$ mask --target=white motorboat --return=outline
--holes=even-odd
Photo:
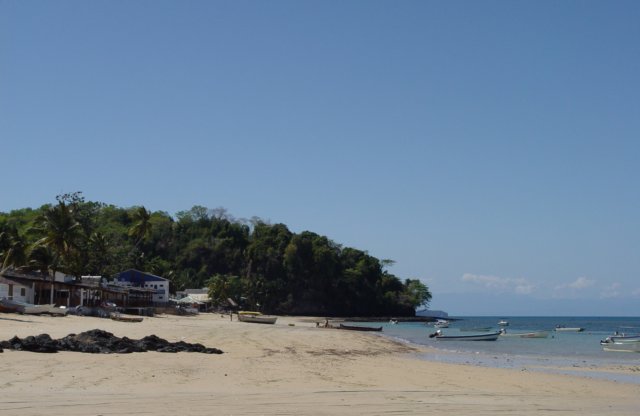
[[[640,335],[627,336],[625,335],[619,335],[617,336],[611,336],[611,341],[615,343],[640,342]]]
[[[563,325],[557,325],[555,329],[555,331],[560,332],[580,332],[584,331],[584,328],[580,327],[567,327]]]
[[[498,323],[499,326],[509,326],[509,322],[503,319],[504,320],[500,320]]]
[[[448,320],[443,320],[439,319],[434,323],[434,327],[439,328],[448,328],[450,323]]]
[[[623,343],[627,343],[640,342],[640,335],[630,335],[618,334],[616,335],[612,335],[601,341],[601,344],[616,343],[620,344]]]

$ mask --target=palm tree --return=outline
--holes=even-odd
[[[55,271],[60,267],[60,256],[53,250],[51,246],[39,245],[34,245],[29,252],[28,257],[29,258],[28,265],[30,269],[39,271],[42,275],[49,276],[53,272],[55,278]],[[41,291],[39,291],[38,298],[41,299]],[[53,294],[53,287],[51,291]],[[39,287],[41,289],[40,284]]]
[[[110,242],[106,235],[99,232],[93,232],[88,239],[89,258],[86,265],[89,269],[88,271],[92,274],[97,275],[104,275],[106,269],[110,262],[111,253],[110,252]]]
[[[137,247],[151,232],[152,228],[152,224],[150,221],[151,217],[151,213],[145,207],[141,206],[136,208],[132,215],[134,222],[130,228],[128,232],[129,236],[134,237],[136,241],[135,246]]]
[[[39,245],[35,246],[32,246],[28,256],[29,260],[28,265],[31,270],[36,270],[47,276],[49,275],[51,270],[59,267],[60,256],[53,250],[51,246]]]
[[[142,206],[136,208],[132,215],[134,221],[128,232],[128,236],[135,238],[135,243],[130,254],[133,257],[134,265],[137,269],[143,266],[145,252],[139,248],[140,245],[151,232],[152,228],[152,224],[150,221],[152,213]],[[136,255],[138,251],[140,251],[140,255]]]
[[[51,272],[51,287],[50,302],[54,304],[54,288],[55,274],[57,270],[68,268],[71,262],[74,250],[78,247],[81,231],[80,225],[74,217],[73,212],[67,204],[63,201],[59,201],[57,205],[48,208],[38,220],[36,229],[45,235],[35,243],[33,247],[43,246],[51,248],[54,253],[58,256],[60,261],[54,263]]]
[[[27,262],[27,256],[28,246],[24,238],[15,227],[14,227],[0,233],[0,240],[4,249],[0,254],[0,258],[2,261],[0,264],[0,273],[10,267],[17,267],[24,266]]]

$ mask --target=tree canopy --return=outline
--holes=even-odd
[[[135,268],[168,278],[171,282],[171,291],[207,287],[215,303],[225,304],[229,297],[244,306],[270,313],[347,316],[413,316],[417,307],[427,305],[432,298],[428,288],[418,279],[401,279],[385,270],[392,261],[378,259],[359,249],[341,246],[328,238],[309,231],[294,233],[284,224],[271,224],[258,218],[236,220],[222,208],[210,209],[200,206],[179,212],[173,217],[164,211],[151,212],[141,206],[122,208],[102,203],[85,201],[80,192],[57,196],[57,203],[34,209],[27,208],[0,214],[0,265],[49,272],[58,270],[74,276],[97,275],[108,277],[128,268]]]

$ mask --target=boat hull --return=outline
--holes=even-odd
[[[141,322],[143,321],[143,317],[135,316],[129,316],[123,315],[119,313],[111,313],[109,318],[115,321],[126,322],[134,323]]]
[[[244,314],[240,313],[238,316],[239,321],[244,322],[251,323],[270,324],[274,324],[277,320],[276,316],[265,315],[253,314]]]
[[[607,343],[603,345],[603,350],[613,352],[633,352],[640,353],[640,340],[635,342],[615,343]]]
[[[21,309],[20,305],[8,299],[2,298],[4,299],[0,299],[0,312],[11,313],[20,313]]]
[[[36,305],[41,308],[42,312],[41,313],[49,314],[59,316],[66,316],[68,313],[68,309],[64,308],[61,308],[51,304],[52,305]]]
[[[640,335],[635,335],[633,336],[611,336],[610,338],[611,342],[616,343],[628,343],[639,342],[640,340]]]
[[[537,332],[519,333],[502,333],[501,335],[502,337],[513,338],[547,338],[550,332],[546,331],[535,331]]]
[[[346,330],[365,331],[378,331],[376,332],[382,331],[382,326],[378,327],[355,326],[341,324],[340,323],[339,328],[340,329]]]
[[[52,304],[37,305],[19,301],[4,298],[0,300],[0,311],[5,312],[11,312],[23,314],[46,314],[63,316],[68,313],[68,309],[59,308]]]
[[[439,341],[496,341],[500,335],[500,332],[495,332],[487,334],[467,335],[452,336],[442,335],[436,335],[435,339]]]

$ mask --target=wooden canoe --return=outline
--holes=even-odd
[[[131,316],[125,315],[118,313],[111,313],[110,316],[111,319],[116,321],[125,322],[141,322],[143,321],[143,317],[137,316]]]
[[[244,322],[252,323],[269,324],[275,324],[276,320],[277,320],[277,316],[267,315],[262,315],[261,313],[240,311],[238,314],[239,321]]]
[[[349,330],[362,331],[382,331],[383,326],[377,327],[357,326],[348,325],[340,324],[339,329]]]

